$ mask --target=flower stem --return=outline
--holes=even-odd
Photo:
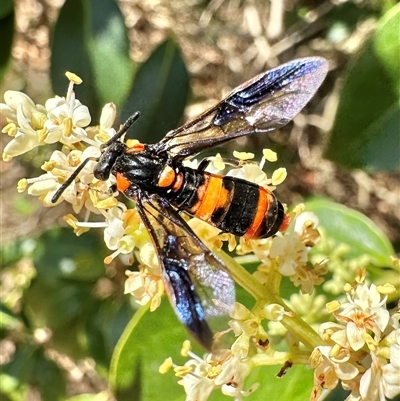
[[[245,269],[232,258],[223,251],[214,249],[213,251],[226,265],[230,274],[235,281],[237,283],[258,301],[262,301],[268,304],[272,304],[274,303],[282,305],[286,311],[292,312],[290,309],[278,295],[274,294],[261,284]],[[309,349],[313,349],[317,346],[323,344],[322,340],[319,336],[308,324],[295,314],[293,312],[293,316],[284,315],[281,322],[288,331],[295,335],[297,339],[305,345]]]

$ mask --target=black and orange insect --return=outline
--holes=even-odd
[[[210,349],[213,342],[213,333],[208,323],[215,318],[227,315],[235,300],[234,282],[229,275],[223,262],[206,247],[181,216],[179,212],[183,211],[201,219],[225,232],[251,239],[271,237],[287,224],[283,207],[272,192],[248,181],[232,177],[213,174],[205,171],[210,160],[204,159],[196,170],[183,165],[183,160],[205,150],[222,144],[235,138],[256,133],[265,133],[283,126],[293,119],[309,101],[323,81],[327,72],[327,61],[321,58],[312,57],[295,60],[259,75],[235,89],[222,101],[185,125],[168,133],[161,141],[155,144],[138,144],[130,148],[120,139],[138,118],[140,113],[135,114],[126,121],[117,134],[101,147],[102,153],[94,170],[94,177],[105,182],[111,174],[116,177],[117,189],[135,202],[139,214],[155,246],[168,295],[179,319],[205,348]],[[86,159],[52,197],[55,203],[62,193],[75,179],[88,160]]]

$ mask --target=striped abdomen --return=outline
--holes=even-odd
[[[226,176],[222,176],[198,170],[183,168],[176,176],[172,191],[167,195],[170,200],[179,210],[183,210],[226,232],[247,238],[265,238],[273,235],[284,225],[285,215],[283,207],[273,193],[253,183],[237,178]]]

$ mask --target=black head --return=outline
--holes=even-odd
[[[127,147],[120,139],[138,119],[140,116],[140,112],[136,112],[126,121],[115,135],[111,139],[101,146],[101,154],[100,158],[88,158],[84,160],[61,186],[52,197],[51,202],[55,203],[66,189],[75,179],[89,161],[94,160],[98,162],[93,172],[95,177],[100,180],[104,181],[108,179],[112,169],[118,157],[124,152]]]
[[[123,154],[127,148],[125,144],[119,140],[117,140],[102,151],[102,153],[95,168],[93,172],[95,177],[99,180],[104,181],[108,179],[110,175],[111,171],[113,167],[116,162],[117,158]]]

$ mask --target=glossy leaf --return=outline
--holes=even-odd
[[[119,108],[129,92],[132,82],[134,70],[134,64],[129,57],[129,42],[123,17],[119,8],[114,0],[91,0],[90,5],[91,33],[88,45],[89,52],[92,62],[93,77],[100,104],[104,104],[113,101]]]
[[[398,28],[400,24],[400,5],[398,4],[382,17],[373,35],[365,45],[358,57],[350,67],[343,85],[336,117],[330,142],[325,155],[333,161],[350,167],[393,170],[400,169],[400,135],[399,131],[400,117],[400,37]]]
[[[172,39],[168,39],[155,50],[146,62],[141,65],[136,74],[133,87],[123,108],[121,116],[121,121],[125,120],[137,110],[141,111],[141,117],[131,130],[130,136],[138,139],[146,143],[153,143],[159,141],[169,130],[176,128],[183,114],[189,90],[189,76],[179,50]]]
[[[2,0],[2,4],[0,8],[0,36],[1,40],[0,63],[0,83],[2,82],[11,56],[11,48],[14,36],[14,15],[13,2],[9,0]]]
[[[64,75],[66,71],[72,71],[83,79],[83,84],[75,87],[77,98],[91,110],[93,121],[96,121],[100,113],[100,109],[105,103],[113,101],[116,105],[121,105],[129,90],[133,76],[134,64],[129,58],[129,43],[122,15],[114,0],[94,1],[88,2],[81,0],[67,0],[62,7],[59,17],[55,26],[52,45],[51,76],[54,92],[63,95],[66,91],[68,83]]]
[[[75,86],[76,97],[84,104],[88,106],[91,111],[96,109],[97,101],[93,88],[93,73],[87,48],[88,35],[87,20],[88,4],[83,0],[66,0],[61,10],[53,31],[51,61],[51,66],[50,71],[53,90],[57,95],[61,96],[65,95],[68,85],[68,81],[65,76],[65,71],[70,71],[76,74],[83,79],[84,84]]]
[[[390,242],[383,232],[367,217],[361,213],[345,206],[325,199],[315,199],[305,203],[307,211],[314,212],[318,217],[320,226],[324,228],[329,238],[334,240],[338,244],[346,244],[349,248],[348,257],[352,258],[364,255],[368,255],[374,265],[381,267],[391,266],[390,256],[395,254],[394,250]]]
[[[161,305],[155,312],[148,312],[147,307],[143,307],[138,310],[127,327],[116,347],[112,360],[110,371],[110,382],[119,400],[132,400],[149,401],[161,399],[168,401],[182,397],[183,389],[177,384],[171,372],[161,375],[157,370],[167,357],[171,356],[175,357],[179,352],[182,342],[187,338],[187,334],[183,327],[178,321],[166,298]]]
[[[246,382],[245,390],[254,383],[260,383],[259,387],[248,399],[254,401],[277,400],[304,401],[309,399],[313,385],[313,371],[305,366],[299,365],[295,365],[288,369],[285,375],[281,378],[276,377],[281,367],[277,365],[275,366],[263,366],[253,369]],[[223,395],[215,399],[222,401],[226,399]]]

